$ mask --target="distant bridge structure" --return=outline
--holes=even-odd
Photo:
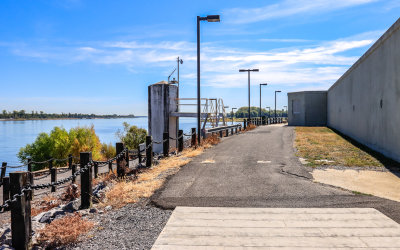
[[[229,107],[224,105],[223,99],[219,98],[201,98],[200,102],[202,111],[200,115],[202,127],[203,131],[206,128],[213,128],[223,126],[227,126],[227,117],[225,109]],[[197,118],[197,112],[191,112],[190,107],[197,107],[197,98],[176,98],[177,103],[178,107],[178,112],[171,112],[170,116],[175,117],[188,117]]]

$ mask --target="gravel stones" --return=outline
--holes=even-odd
[[[136,249],[150,249],[170,217],[172,210],[165,210],[150,206],[139,206],[134,204],[130,204],[120,209],[108,212],[97,217],[98,221],[98,224],[94,232],[89,233],[91,237],[85,239],[81,242],[67,248],[68,249]]]

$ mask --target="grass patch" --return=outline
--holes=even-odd
[[[353,194],[358,195],[371,196],[373,195],[369,194],[368,194],[357,191],[352,191]]]
[[[351,141],[347,140],[327,127],[296,127],[296,133],[295,146],[298,151],[297,156],[304,158],[308,161],[310,166],[314,167],[324,165],[355,166],[361,166],[359,167],[367,166],[384,167],[384,164],[372,154],[353,144]]]
[[[77,241],[79,236],[83,234],[88,232],[94,225],[94,223],[88,220],[82,218],[79,213],[74,213],[76,214],[66,216],[62,218],[53,221],[38,232],[39,236],[37,240],[40,244],[46,248],[54,248],[58,246],[67,245]]]

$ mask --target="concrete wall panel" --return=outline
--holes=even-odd
[[[349,136],[375,150],[400,162],[400,19],[348,70],[329,90],[327,103],[328,113],[327,121],[329,126]]]

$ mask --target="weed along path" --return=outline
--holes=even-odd
[[[273,125],[259,127],[246,133],[226,138],[219,144],[195,158],[167,181],[164,186],[152,198],[152,202],[162,208],[175,209],[167,224],[152,249],[209,249],[228,247],[285,247],[289,248],[300,247],[306,248],[337,247],[400,247],[400,203],[378,197],[360,194],[330,186],[313,182],[310,167],[303,166],[295,155],[293,145],[295,128],[281,125]]]

